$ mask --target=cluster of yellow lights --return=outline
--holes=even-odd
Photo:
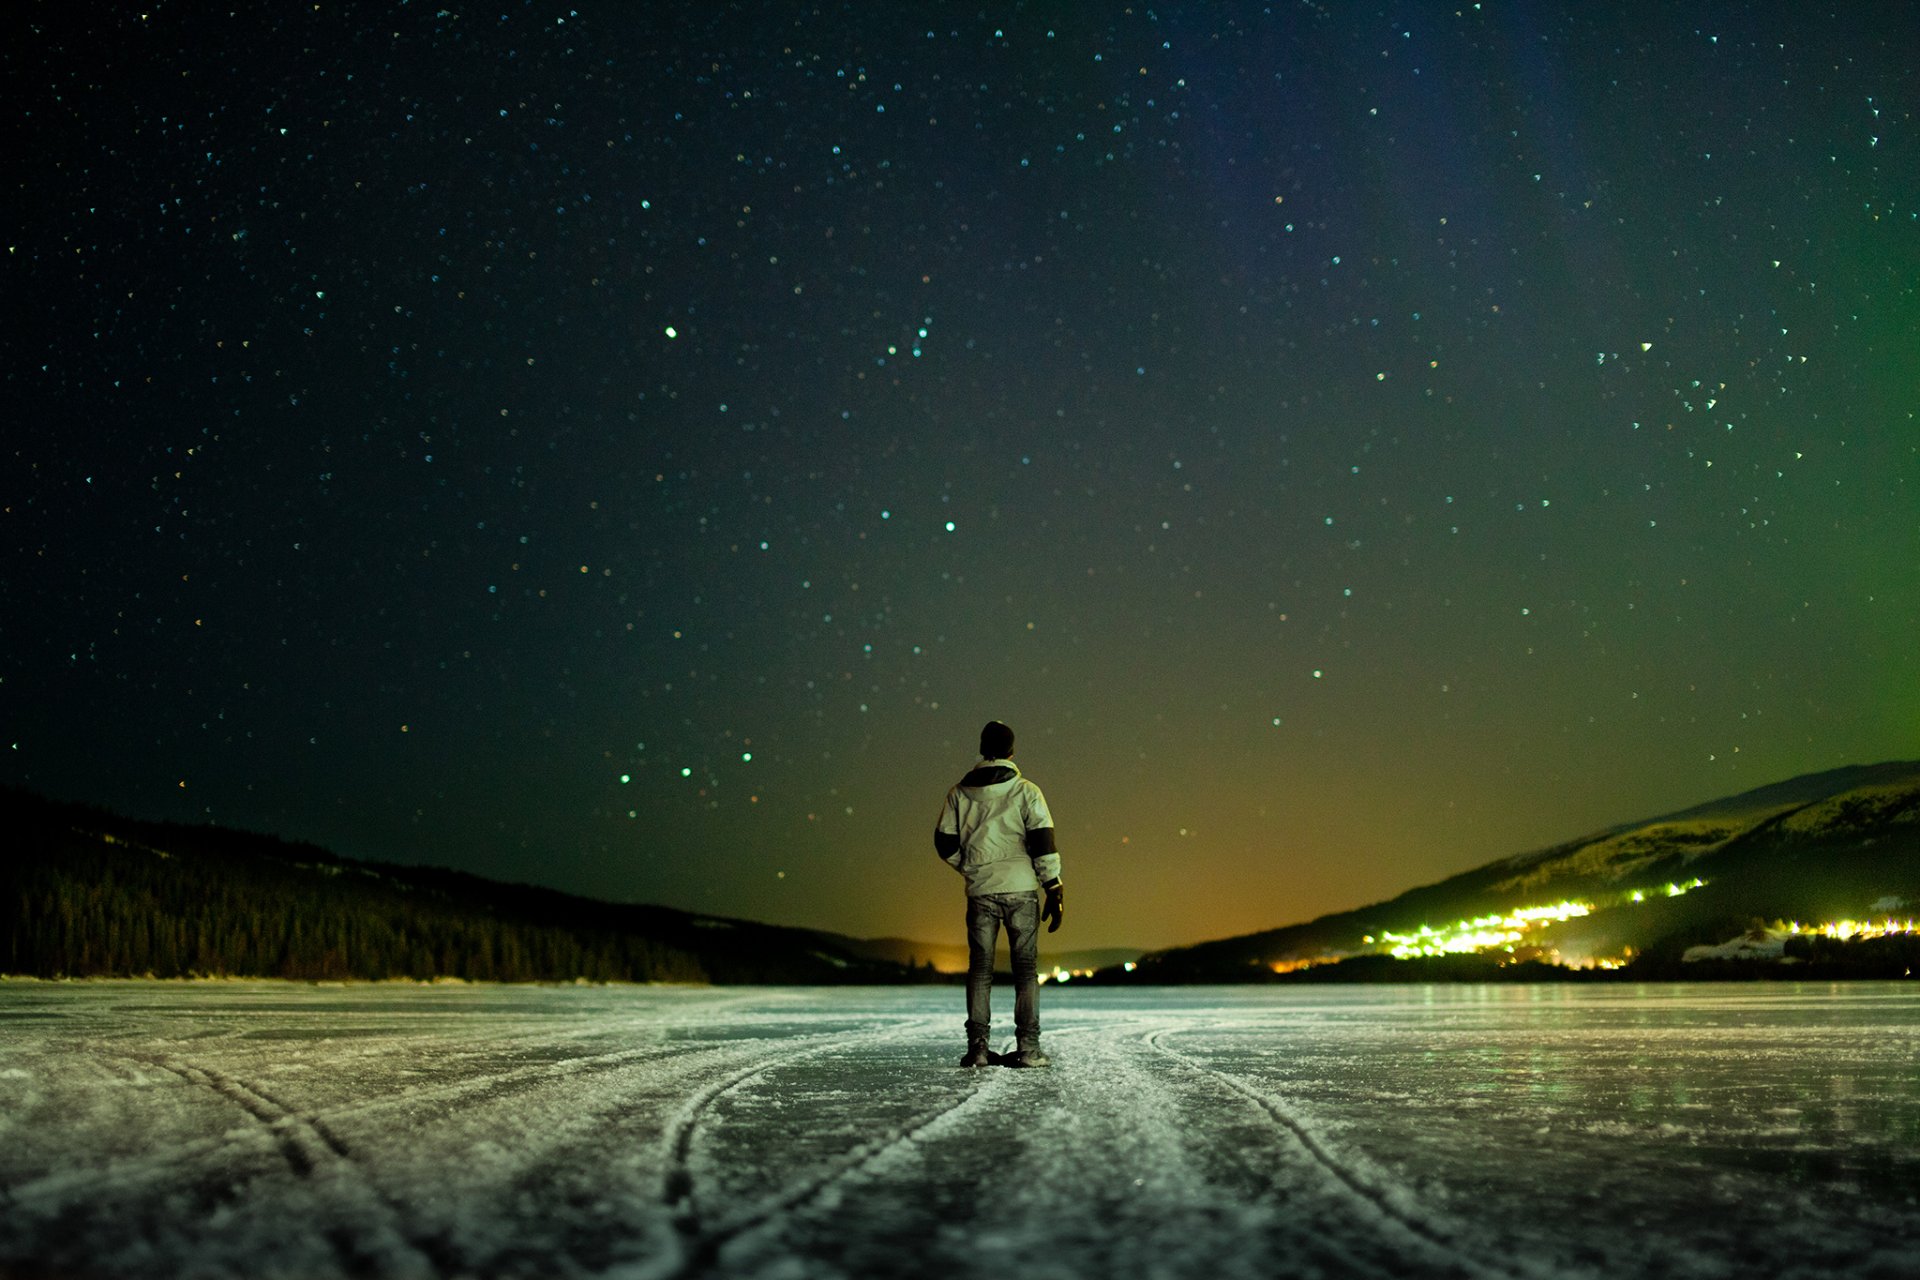
[[[1522,908],[1506,914],[1489,915],[1438,928],[1424,924],[1411,934],[1388,931],[1362,938],[1367,947],[1383,946],[1396,959],[1478,953],[1501,950],[1513,953],[1531,931],[1591,914],[1596,909],[1593,903],[1564,901],[1554,905]],[[1897,919],[1891,916],[1878,920],[1836,920],[1817,924],[1787,923],[1775,926],[1797,935],[1815,935],[1850,940],[1920,935],[1920,918]],[[1704,879],[1695,878],[1685,881],[1675,881],[1658,888],[1630,890],[1617,900],[1626,904],[1644,903],[1651,897],[1679,897],[1708,884]],[[1287,973],[1319,964],[1336,962],[1353,953],[1330,953],[1309,957],[1257,962],[1277,973]],[[1632,959],[1633,949],[1628,947],[1620,956],[1590,959],[1587,963],[1592,968],[1618,969]],[[1543,953],[1558,962],[1559,952],[1550,950]],[[1056,972],[1055,980],[1065,980],[1066,975]]]
[[[1920,921],[1910,918],[1903,921],[1889,917],[1879,921],[1838,920],[1814,925],[1805,925],[1795,922],[1789,923],[1788,928],[1792,934],[1809,934],[1844,939],[1887,937],[1920,933]]]
[[[1592,903],[1565,901],[1554,905],[1523,908],[1503,915],[1489,915],[1440,927],[1423,925],[1411,933],[1384,932],[1362,939],[1368,946],[1387,944],[1389,954],[1399,959],[1515,949],[1532,930],[1588,915],[1596,908]],[[1786,927],[1791,933],[1853,939],[1920,934],[1920,918],[1876,920],[1842,920],[1813,924],[1789,923]],[[1706,885],[1705,879],[1670,882],[1660,888],[1631,890],[1624,896],[1627,903],[1645,903],[1649,898],[1678,897]],[[1274,962],[1270,967],[1281,973],[1315,961]],[[1614,968],[1624,963],[1624,958],[1593,961],[1597,967]]]
[[[1378,941],[1390,944],[1389,953],[1398,959],[1451,954],[1466,954],[1510,948],[1524,940],[1527,933],[1551,924],[1589,915],[1595,908],[1592,903],[1565,901],[1554,905],[1522,908],[1503,915],[1489,915],[1437,928],[1425,925],[1408,935],[1384,930],[1378,939],[1370,935],[1363,940],[1370,945]],[[1629,891],[1626,902],[1643,903],[1650,896],[1679,897],[1708,882],[1695,878],[1687,881],[1667,883],[1663,889]]]
[[[1526,933],[1542,926],[1588,915],[1594,909],[1587,903],[1564,901],[1555,905],[1523,908],[1503,915],[1489,915],[1438,928],[1424,925],[1410,935],[1383,930],[1379,940],[1391,944],[1390,954],[1400,959],[1422,956],[1471,953],[1511,946],[1523,940]],[[1364,940],[1371,944],[1377,940],[1370,935]]]
[[[1042,984],[1050,983],[1063,984],[1075,978],[1084,978],[1091,977],[1095,971],[1091,969],[1067,969],[1057,966],[1049,972],[1043,972],[1038,975],[1038,981]],[[1132,972],[1136,966],[1131,962],[1127,962],[1124,966],[1125,971]]]
[[[1705,887],[1706,881],[1696,878],[1685,882],[1671,882],[1665,886],[1664,895],[1668,897],[1681,896],[1695,888]],[[1628,901],[1635,903],[1644,902],[1649,894],[1645,890],[1633,890],[1628,895]]]

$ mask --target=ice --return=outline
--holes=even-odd
[[[1920,988],[1910,985],[1105,989],[1050,987],[1042,994],[1052,1070],[960,1070],[962,998],[957,987],[823,990],[0,982],[0,1274],[233,1277],[1125,1276],[1667,1276],[1920,1275]]]

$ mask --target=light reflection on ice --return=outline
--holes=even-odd
[[[1053,989],[1044,997],[1052,1071],[958,1071],[960,994],[955,988],[837,991],[3,983],[0,994],[0,1270],[112,1276],[995,1274],[1011,1269],[1095,1275],[1551,1275],[1911,1272],[1910,1242],[1920,1228],[1920,991],[1903,984],[1814,986]]]

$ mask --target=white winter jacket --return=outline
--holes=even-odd
[[[1023,776],[1010,760],[984,759],[949,791],[936,826],[934,844],[942,859],[966,877],[968,897],[1033,891],[1060,878],[1060,858],[1055,849],[1053,821],[1041,789]]]

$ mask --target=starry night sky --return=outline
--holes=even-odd
[[[1058,946],[1168,945],[1274,926],[1377,899],[1497,857],[1823,767],[1920,755],[1920,160],[1914,8],[1804,5],[553,5],[504,0],[487,8],[357,4],[15,6],[1,58],[9,87],[0,780],[137,814],[266,830],[359,857],[438,864],[592,894],[841,930],[958,942],[962,885],[931,851],[937,806],[997,716],[1054,809],[1072,902]]]

